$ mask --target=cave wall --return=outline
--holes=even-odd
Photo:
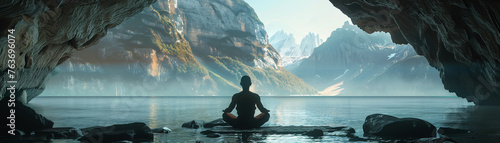
[[[97,43],[106,33],[108,29],[112,28],[120,24],[123,20],[140,12],[146,7],[152,4],[156,0],[136,0],[132,1],[112,0],[74,0],[70,1],[48,0],[3,0],[0,4],[0,31],[2,35],[0,38],[0,61],[1,81],[0,85],[2,93],[6,93],[7,81],[9,80],[7,71],[8,67],[8,29],[15,29],[12,36],[15,36],[16,55],[15,60],[16,64],[15,75],[17,82],[16,87],[19,93],[26,91],[28,101],[35,97],[43,91],[45,87],[44,83],[50,76],[55,67],[71,57],[73,52],[82,50]]]
[[[368,33],[372,33],[376,31],[382,31],[390,33],[393,42],[400,44],[411,44],[419,55],[425,56],[431,66],[439,70],[441,78],[445,88],[458,96],[480,105],[500,105],[500,84],[498,83],[500,79],[500,47],[500,10],[500,1],[490,0],[477,0],[473,1],[455,0],[422,1],[418,0],[373,0],[369,1],[361,0],[330,0],[331,3],[349,17],[350,17],[353,23]]]

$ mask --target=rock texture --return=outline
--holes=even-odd
[[[92,127],[81,129],[83,134],[78,140],[82,142],[115,142],[122,141],[145,142],[149,142],[153,141],[154,137],[153,133],[149,127],[144,123],[138,122],[133,123],[125,124],[118,124],[110,126],[102,127],[98,126],[96,127]]]
[[[363,125],[363,130],[365,135],[372,135],[389,138],[417,138],[432,137],[436,137],[436,127],[430,123],[426,121],[420,119],[414,118],[398,118],[393,116],[381,114],[373,114],[366,117],[365,122]]]
[[[16,54],[16,63],[15,74],[17,82],[16,88],[20,91],[26,91],[28,96],[28,101],[40,94],[44,89],[47,76],[53,71],[55,67],[71,57],[72,53],[76,51],[82,50],[98,42],[106,33],[108,29],[117,26],[125,19],[141,11],[145,7],[154,2],[154,0],[124,1],[112,0],[100,0],[68,1],[46,0],[42,1],[34,0],[25,0],[21,1],[9,0],[0,2],[1,11],[0,20],[2,18],[0,44],[0,61],[1,81],[8,81],[7,66],[8,55],[7,48],[7,29],[15,29],[12,36],[15,36]],[[6,83],[0,83],[1,93],[6,93]]]
[[[178,9],[176,9],[184,24],[185,34],[186,39],[190,42],[195,54],[207,54],[221,56],[228,56],[250,66],[265,67],[277,67],[280,61],[279,55],[268,43],[268,37],[263,24],[259,19],[253,9],[247,3],[242,0],[183,0],[178,2]]]
[[[355,0],[329,0],[333,5],[338,8],[345,14],[351,18],[352,22],[365,31],[371,33],[378,31],[389,32],[394,42],[401,44],[411,44],[419,55],[423,55],[429,62],[429,64],[439,70],[441,74],[442,81],[446,89],[476,104],[489,104],[500,105],[500,91],[499,84],[500,76],[499,71],[500,51],[498,47],[500,46],[500,20],[500,13],[498,9],[500,2],[491,0],[463,1],[446,0],[442,1],[426,1],[410,0],[406,1],[392,0],[377,0],[373,1]]]

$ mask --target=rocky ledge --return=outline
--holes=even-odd
[[[407,0],[403,1],[397,0],[374,0],[370,1],[360,0],[330,0],[331,3],[345,14],[351,18],[352,22],[365,31],[371,33],[378,31],[390,32],[393,42],[400,44],[411,44],[419,55],[423,55],[429,62],[429,64],[439,70],[444,87],[451,92],[455,92],[457,96],[465,98],[469,101],[476,104],[487,105],[500,105],[500,67],[500,48],[500,11],[496,10],[500,4],[500,1],[487,0],[465,1],[448,0],[432,1]]]

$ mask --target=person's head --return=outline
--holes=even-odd
[[[242,77],[241,80],[240,85],[244,88],[249,88],[250,87],[252,83],[251,84],[251,80],[249,76],[246,75]]]

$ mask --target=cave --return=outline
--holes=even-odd
[[[213,88],[219,82],[225,83],[222,87],[235,91],[239,90],[237,83],[225,81],[229,78],[240,78],[241,73],[226,72],[223,76],[216,75],[203,66],[199,59],[221,63],[225,62],[234,64],[254,73],[253,77],[267,80],[256,80],[255,84],[270,91],[265,93],[270,95],[278,93],[295,94],[314,94],[319,92],[286,70],[279,67],[280,59],[277,53],[267,41],[267,32],[256,30],[245,31],[249,27],[255,29],[263,29],[263,24],[246,17],[240,18],[248,21],[254,25],[245,27],[245,23],[241,23],[242,31],[227,30],[223,31],[202,31],[211,24],[201,25],[190,25],[180,28],[179,24],[169,20],[173,19],[192,20],[189,12],[172,10],[158,11],[152,5],[156,0],[123,1],[99,0],[89,1],[31,0],[11,1],[0,1],[0,30],[3,35],[15,35],[0,37],[0,57],[2,76],[1,91],[3,99],[14,98],[24,103],[28,103],[46,90],[47,81],[56,74],[55,68],[78,56],[77,54],[95,55],[94,51],[90,52],[86,51],[94,46],[108,34],[111,29],[117,27],[128,19],[149,8],[161,18],[163,24],[170,26],[165,38],[154,32],[155,38],[151,43],[159,45],[160,49],[137,51],[156,56],[156,51],[174,49],[181,53],[186,51],[194,53],[185,57],[159,56],[146,60],[161,60],[169,61],[168,66],[174,67],[178,63],[186,63],[193,62],[194,64],[184,67],[184,71],[174,71],[186,79],[205,79],[203,80],[194,80],[199,91],[192,93],[182,92],[178,94],[214,94]],[[367,33],[384,32],[389,33],[393,42],[397,44],[410,44],[417,54],[425,57],[429,65],[438,70],[444,89],[479,106],[484,105],[500,105],[500,62],[500,13],[496,8],[500,7],[500,2],[491,0],[463,1],[447,0],[443,1],[393,0],[377,0],[373,1],[355,0],[329,0],[332,4],[350,18],[352,23]],[[129,62],[117,60],[123,55],[114,55],[108,59],[110,63]],[[18,48],[13,57],[9,48],[10,44]],[[228,69],[222,64],[213,64],[211,68]],[[184,74],[189,68],[198,70],[196,74]],[[122,40],[122,42],[133,45],[142,42]],[[285,77],[299,84],[283,83]],[[195,35],[201,31],[211,33],[203,36]],[[175,88],[180,88],[191,83],[180,83]],[[209,3],[213,7],[226,7],[228,6]],[[273,86],[287,88],[283,90],[274,90]],[[166,45],[156,44],[155,40],[170,44]],[[155,87],[140,88],[138,92],[151,88],[163,88]],[[262,74],[270,70],[274,71],[270,75]],[[196,41],[198,43],[186,44],[189,40]],[[175,2],[169,1],[161,4],[167,5]],[[10,60],[15,61],[15,66],[11,66]],[[240,48],[244,46],[253,47],[250,49]],[[153,70],[150,74],[159,77]],[[145,84],[141,82],[130,87]],[[88,60],[96,60],[90,55]],[[14,82],[16,90],[11,90]],[[197,30],[188,31],[185,27]],[[178,57],[183,60],[170,60]],[[217,18],[225,17],[217,14]],[[257,17],[251,14],[247,17]],[[182,37],[182,32],[188,33]],[[301,88],[294,88],[295,84]],[[145,17],[150,15],[142,13]],[[211,55],[205,57],[198,55]],[[230,55],[235,52],[240,54]],[[259,67],[254,69],[247,67]],[[170,5],[165,7],[175,7]]]

